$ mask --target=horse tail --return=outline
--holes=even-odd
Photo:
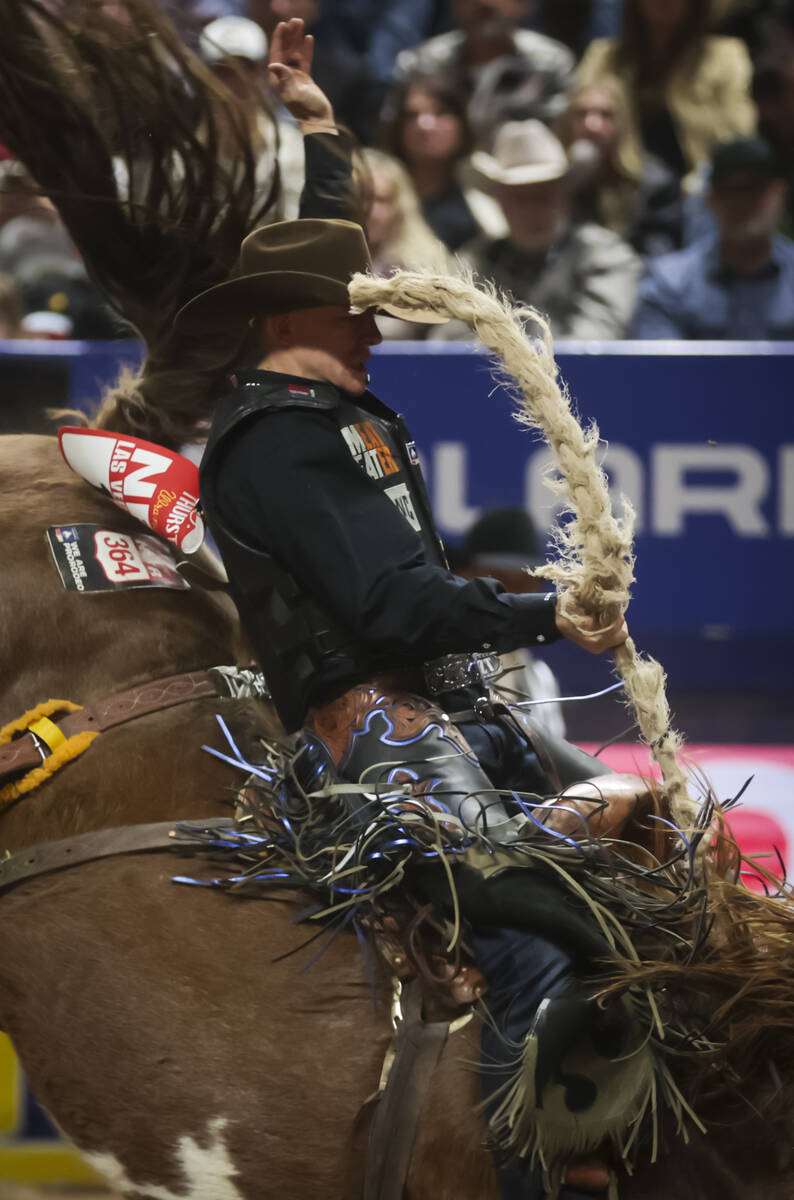
[[[146,342],[147,354],[140,372],[126,375],[106,393],[93,424],[177,445],[196,436],[211,410],[214,388],[241,348],[230,344],[229,332],[196,341],[173,333],[173,315],[194,295],[228,277],[243,237],[266,217],[278,193],[276,169],[268,193],[262,197],[256,177],[262,114],[271,115],[264,99],[255,118],[245,112],[240,101],[200,62],[153,0],[0,0],[0,137],[57,208],[94,281],[118,313]]]

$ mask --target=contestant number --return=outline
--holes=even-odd
[[[101,530],[95,534],[95,556],[108,580],[112,582],[132,582],[136,581],[149,582],[150,575],[132,539],[116,532]]]

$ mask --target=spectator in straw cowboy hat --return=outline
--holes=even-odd
[[[479,277],[492,282],[520,302],[529,303],[548,316],[553,335],[559,338],[603,339],[623,337],[634,306],[640,263],[632,249],[615,233],[591,222],[572,224],[568,183],[569,164],[561,143],[540,121],[510,122],[500,130],[492,154],[475,152],[471,163],[484,188],[490,190],[502,207],[509,234],[497,239],[479,238],[463,249],[462,255]],[[440,337],[466,336],[455,326],[441,331]]]

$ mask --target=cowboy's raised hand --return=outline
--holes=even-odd
[[[587,614],[575,604],[567,592],[558,597],[556,605],[555,622],[560,633],[573,642],[591,653],[598,654],[622,644],[628,638],[628,628],[622,612],[608,626],[599,626],[593,616]]]
[[[304,20],[294,17],[291,21],[279,22],[275,29],[271,40],[268,64],[271,84],[278,97],[294,118],[299,121],[333,125],[334,119],[333,109],[329,100],[310,75],[315,41],[311,35],[306,34]]]
[[[314,37],[305,33],[305,22],[300,18],[293,18],[287,21],[281,21],[276,25],[271,39],[268,60],[269,64],[282,64],[311,75],[314,47]]]

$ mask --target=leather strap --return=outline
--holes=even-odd
[[[421,1014],[422,998],[419,980],[412,980],[403,989],[403,1018],[397,1025],[391,1045],[393,1059],[386,1084],[379,1096],[371,1124],[364,1179],[363,1200],[402,1200],[419,1123],[426,1101],[432,1075],[444,1049],[452,1021],[424,1022]]]
[[[514,713],[503,702],[486,700],[480,707],[449,713],[451,721],[456,724],[464,724],[474,721],[484,722],[496,718],[502,718],[510,723],[522,739],[527,742],[536,755],[554,793],[562,792],[563,785],[557,764],[547,745],[543,731],[523,713],[520,723]]]
[[[200,698],[218,695],[218,690],[209,671],[203,670],[166,677],[139,685],[69,714],[54,722],[65,738],[90,730],[102,732],[137,717]],[[0,748],[0,783],[8,776],[30,770],[41,765],[42,755],[33,734],[26,733]]]
[[[110,856],[169,850],[176,851],[195,846],[197,842],[184,829],[204,830],[230,826],[230,819],[226,817],[200,821],[166,822],[127,826],[93,832],[49,843],[43,843],[0,860],[0,893],[28,879]]]

